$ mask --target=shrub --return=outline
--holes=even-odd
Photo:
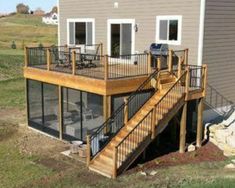
[[[17,48],[14,40],[11,45],[12,50],[13,49],[16,49]]]

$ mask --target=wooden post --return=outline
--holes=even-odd
[[[189,89],[190,85],[190,68],[188,67],[187,66],[186,71],[187,71],[186,76],[185,90],[186,96],[186,100],[188,100]]]
[[[124,124],[127,124],[128,120],[128,99],[126,96],[124,99],[125,106],[124,109]]]
[[[159,56],[157,59],[157,68],[159,72],[161,69],[161,58]]]
[[[47,49],[47,70],[50,71],[51,60],[51,56],[50,49]]]
[[[87,147],[86,151],[87,159],[87,167],[89,167],[91,159],[91,146],[90,139],[90,135],[87,135]]]
[[[203,96],[206,97],[207,84],[208,74],[208,66],[207,65],[203,65],[204,73],[204,75],[202,79],[203,79]]]
[[[184,56],[185,54],[184,61],[184,65],[188,65],[188,59],[189,49],[185,49],[185,51]]]
[[[152,73],[151,60],[151,54],[150,51],[147,55],[147,63],[148,69],[147,70],[149,71],[147,71],[149,75]]]
[[[106,54],[104,57],[104,80],[107,81],[109,77],[109,68],[108,61],[108,57]]]
[[[168,70],[171,74],[172,71],[172,67],[173,69],[172,65],[173,67],[173,50],[169,50],[168,57]]]
[[[203,98],[200,98],[198,102],[197,117],[197,134],[196,143],[196,147],[199,147],[197,148],[201,147],[202,143],[203,127]]]
[[[152,114],[152,122],[151,129],[152,133],[151,137],[152,141],[154,139],[156,135],[156,131],[155,127],[156,123],[156,105],[153,109]]]
[[[186,101],[183,107],[182,116],[181,114],[180,129],[180,142],[179,151],[180,153],[184,153],[185,152],[186,138],[186,128],[187,112],[187,101]]]
[[[182,72],[182,57],[179,57],[178,62],[178,80],[181,76]]]
[[[117,176],[117,162],[118,154],[117,149],[118,148],[114,147],[113,154],[113,178],[115,179]]]
[[[28,85],[28,81],[29,80],[25,79],[25,96],[26,106],[25,110],[26,114],[26,118],[27,124],[25,125],[29,126],[29,100],[28,99],[29,95],[28,90],[29,92]]]
[[[28,48],[26,47],[24,47],[24,54],[25,58],[24,56],[25,60],[25,67],[28,67],[29,63],[28,60],[29,62],[29,58],[28,54],[29,56],[28,52]]]
[[[74,49],[72,52],[72,74],[75,75],[76,73],[76,52]]]
[[[58,113],[59,111],[58,115],[59,113],[58,119],[59,117],[59,139],[62,140],[63,138],[63,115],[62,111],[63,113],[62,104],[62,100],[63,102],[62,95],[62,87],[60,86],[58,86],[59,98]]]
[[[104,95],[103,98],[103,112],[104,122],[108,120],[107,119],[111,116],[111,96],[108,96]],[[108,127],[106,127],[104,131],[106,133],[108,133],[109,132]]]

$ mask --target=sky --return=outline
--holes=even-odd
[[[0,13],[6,13],[15,12],[16,8],[16,5],[20,3],[23,3],[29,6],[30,10],[35,10],[35,9],[40,7],[41,8],[45,11],[48,12],[52,9],[53,6],[57,5],[57,0],[0,0]]]

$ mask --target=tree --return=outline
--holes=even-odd
[[[29,14],[29,6],[26,5],[22,3],[21,3],[17,5],[16,8],[17,13],[24,14]]]
[[[57,6],[54,6],[51,11],[51,13],[57,13],[58,9]]]

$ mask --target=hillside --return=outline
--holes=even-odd
[[[12,16],[0,18],[0,109],[6,107],[24,107],[24,85],[23,72],[24,52],[23,50],[24,46],[38,46],[41,42],[44,46],[48,45],[57,44],[57,26],[49,26],[41,22],[41,17],[37,16],[29,15],[15,15]],[[11,49],[12,41],[15,41],[17,49]]]

